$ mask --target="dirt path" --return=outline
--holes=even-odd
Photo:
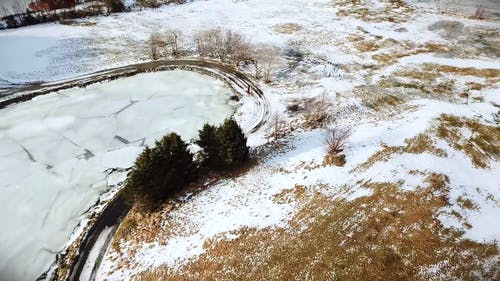
[[[12,104],[30,100],[34,97],[75,87],[84,87],[94,83],[126,77],[146,72],[180,69],[189,70],[203,73],[226,82],[234,92],[241,97],[247,95],[251,98],[254,105],[253,112],[253,118],[240,125],[246,133],[251,133],[256,131],[269,119],[270,111],[269,103],[262,92],[250,78],[234,69],[232,66],[215,61],[187,59],[181,60],[173,60],[155,61],[130,65],[96,72],[68,79],[52,82],[45,82],[22,85],[13,85],[9,88],[5,88],[0,93],[0,109]]]

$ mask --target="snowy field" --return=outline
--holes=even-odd
[[[231,91],[224,83],[207,76],[185,71],[167,71],[169,72],[148,73],[92,85],[86,88],[74,88],[42,96],[28,102],[12,105],[0,111],[0,152],[1,204],[0,219],[3,230],[0,234],[0,280],[33,280],[51,264],[57,252],[65,245],[77,224],[86,216],[86,212],[111,185],[114,177],[109,175],[110,169],[129,168],[145,145],[150,145],[169,131],[177,132],[186,140],[190,140],[205,122],[219,123],[233,112],[233,108],[226,103]]]
[[[200,275],[201,270],[219,269],[211,263],[195,267],[198,261],[217,262],[217,255],[236,255],[235,246],[216,251],[218,245],[243,244],[246,232],[265,233],[259,244],[265,248],[252,252],[243,249],[244,257],[230,262],[223,260],[218,274],[229,274],[242,268],[231,267],[248,260],[265,261],[267,249],[279,249],[283,244],[267,244],[266,237],[279,241],[273,230],[281,228],[297,237],[313,237],[300,233],[315,225],[317,216],[339,215],[337,207],[370,198],[385,205],[355,204],[355,215],[336,221],[347,227],[339,244],[349,240],[355,231],[364,230],[363,220],[366,210],[375,210],[374,220],[379,226],[392,214],[418,214],[406,221],[424,216],[444,229],[462,232],[449,248],[432,248],[402,256],[404,267],[437,274],[443,269],[444,280],[449,280],[447,264],[459,241],[490,243],[499,240],[500,188],[498,155],[484,150],[486,146],[478,139],[493,136],[492,148],[498,149],[498,137],[500,93],[499,20],[472,20],[476,2],[466,1],[405,1],[413,5],[390,4],[397,1],[291,0],[199,1],[77,21],[75,26],[48,24],[0,32],[0,45],[6,48],[0,55],[0,84],[51,81],[108,68],[148,60],[148,38],[154,32],[182,30],[182,48],[194,51],[193,38],[200,31],[220,27],[240,33],[258,48],[272,47],[278,50],[270,84],[259,83],[284,129],[284,151],[259,159],[255,167],[238,177],[223,180],[195,194],[184,194],[175,205],[137,223],[136,229],[119,241],[119,247],[108,249],[97,280],[125,280],[137,274],[159,271],[160,277],[181,276],[195,280],[211,279]],[[61,198],[79,196],[89,207],[106,187],[105,169],[130,165],[144,137],[147,143],[175,124],[147,123],[151,118],[142,119],[143,112],[160,117],[164,106],[125,94],[136,85],[126,86],[118,98],[101,103],[92,94],[112,82],[83,89],[71,99],[86,111],[75,113],[75,103],[66,105],[67,95],[51,95],[0,111],[2,178],[7,178],[6,190],[21,197],[4,203],[10,213],[1,213],[0,222],[18,229],[0,234],[0,253],[7,249],[10,256],[0,257],[2,272],[15,273],[24,268],[18,260],[41,257],[38,269],[44,269],[53,255],[41,249],[59,250],[81,216],[81,211]],[[321,141],[325,124],[314,130],[307,126],[305,104],[324,95],[330,104],[326,111],[335,121],[332,126],[351,127],[344,167],[323,164],[325,149]],[[433,203],[425,200],[406,206],[394,204],[392,195],[416,194],[428,185],[428,180],[434,173],[448,179],[442,191],[449,202],[434,209],[426,209]],[[15,224],[31,215],[32,207],[19,208],[20,203],[38,202],[41,176],[65,192],[46,194],[43,201],[58,200],[59,204],[42,205],[35,224]],[[428,226],[416,224],[382,228],[387,233],[396,228],[399,234],[381,244],[403,251],[397,244],[420,246],[411,237]],[[60,240],[57,244],[39,230],[35,241],[15,240],[19,233],[31,231],[54,220],[61,221],[61,216],[75,223],[61,226]],[[318,205],[299,222],[293,220],[319,194],[328,198],[328,204]],[[432,264],[412,263],[412,257],[422,252],[445,256]],[[273,128],[264,128],[249,136],[252,146],[260,145]],[[221,113],[214,122],[232,112],[223,99],[211,100]],[[398,187],[382,197],[370,186],[377,183]],[[459,261],[474,264],[468,255],[472,250],[466,249],[453,256]],[[17,252],[31,245],[41,246],[30,252],[35,256],[16,256]],[[431,229],[420,241],[448,236]],[[167,109],[183,111],[170,103],[169,96],[151,95],[165,100]],[[297,190],[304,193],[281,201],[275,198]],[[213,93],[228,90],[215,82],[208,82]],[[14,191],[22,182],[30,192],[28,197]],[[472,7],[456,14],[451,2]],[[459,120],[454,127],[443,120],[443,113]],[[436,131],[447,127],[453,139],[440,136]],[[255,262],[249,268],[270,268],[268,264]],[[428,141],[418,148],[408,145],[422,139]],[[490,260],[500,265],[498,249]],[[52,117],[54,100],[61,114]],[[497,7],[498,1],[484,1],[487,7]],[[23,147],[5,138],[11,133]],[[362,239],[362,244],[373,249],[378,248]],[[429,200],[437,199],[439,194],[430,193]],[[16,173],[8,172],[4,166],[15,168]],[[300,248],[301,244],[295,242],[290,249]],[[67,160],[59,149],[71,155]],[[285,272],[300,268],[292,265]],[[184,132],[183,136],[188,139],[192,133]],[[204,114],[209,111],[183,112]],[[314,255],[311,268],[318,259]],[[62,189],[70,185],[76,189]]]

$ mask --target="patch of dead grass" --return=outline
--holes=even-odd
[[[301,30],[302,30],[303,27],[300,25],[296,23],[286,23],[284,24],[279,24],[272,27],[273,31],[284,34],[292,34]]]
[[[303,200],[304,197],[307,193],[307,189],[305,186],[301,185],[295,185],[295,187],[291,189],[285,189],[279,193],[274,195],[272,200],[278,204],[288,204],[296,201]]]
[[[463,152],[470,157],[473,165],[480,168],[487,168],[489,165],[489,159],[498,157],[500,154],[500,128],[497,126],[492,126],[483,124],[473,119],[461,118],[452,115],[442,114],[438,120],[439,124],[435,130],[438,137],[446,141],[449,145],[455,149]],[[468,138],[463,135],[462,130],[463,129],[471,131],[471,136]]]
[[[496,78],[497,80],[500,76],[500,69],[481,69],[469,67],[466,68],[443,65],[439,65],[427,63],[423,65],[423,70],[433,70],[439,72],[452,73],[450,74],[465,76],[473,76],[485,78],[490,79]]]
[[[230,240],[213,239],[205,244],[206,252],[191,261],[179,271],[166,267],[149,270],[137,275],[135,280],[354,280],[418,280],[435,279],[439,277],[465,280],[494,279],[495,267],[485,268],[485,261],[499,254],[495,243],[479,243],[464,239],[461,231],[443,226],[437,217],[441,208],[449,205],[447,196],[449,189],[447,176],[439,174],[429,174],[424,186],[408,191],[400,189],[398,184],[366,182],[362,186],[371,190],[373,194],[350,201],[339,198],[335,199],[318,193],[313,193],[301,199],[302,204],[298,213],[292,217],[288,228],[268,228],[264,229],[244,228],[237,232],[238,238]],[[437,272],[424,270],[446,261],[447,265],[437,268]]]
[[[353,17],[368,22],[385,22],[400,23],[408,20],[413,8],[402,1],[397,0],[387,1],[384,2],[384,7],[380,9],[372,7],[372,3],[370,1],[362,0],[358,0],[354,1],[350,0],[337,0],[334,7],[338,8],[337,16],[344,17]]]
[[[425,134],[420,134],[412,138],[405,140],[405,146],[390,146],[383,144],[383,148],[371,156],[363,163],[354,168],[352,172],[358,171],[362,171],[366,170],[374,165],[375,163],[383,161],[388,161],[393,155],[398,154],[408,153],[415,154],[420,154],[426,152],[433,154],[440,157],[446,157],[447,155],[445,151],[435,146],[434,142],[429,135]]]

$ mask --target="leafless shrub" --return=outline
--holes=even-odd
[[[323,137],[323,145],[324,145],[328,155],[336,155],[340,153],[345,149],[346,143],[347,138],[350,136],[351,132],[350,128],[331,127],[327,129]]]
[[[196,49],[200,57],[205,57],[217,59],[223,61],[231,62],[237,65],[244,61],[251,61],[252,59],[250,53],[250,45],[243,36],[229,30],[215,29],[211,29],[200,33],[195,36],[195,43]]]
[[[260,46],[255,49],[254,59],[253,61],[255,69],[255,78],[258,79],[262,77],[265,83],[270,83],[272,80],[273,73],[277,65],[279,52],[277,48],[270,46]]]
[[[328,117],[329,108],[332,103],[329,94],[325,91],[318,97],[305,99],[303,103],[303,107],[305,114],[304,119],[305,117],[305,125],[310,128],[316,128],[320,127],[327,121]]]
[[[270,125],[268,128],[267,133],[268,133],[267,137],[270,139],[279,139],[279,138],[284,136],[285,130],[285,124],[283,120],[279,114],[275,113],[272,117],[270,121]]]
[[[484,19],[484,16],[485,10],[482,6],[478,6],[476,9],[476,10],[473,16],[472,17],[473,19],[477,19],[480,20]]]
[[[182,35],[181,31],[177,30],[170,30],[172,31],[167,31],[165,35],[165,41],[166,45],[165,50],[168,55],[176,58],[180,56],[181,54]]]
[[[160,59],[161,55],[161,51],[166,45],[166,43],[164,39],[159,32],[152,32],[150,36],[148,43],[148,44],[150,48],[150,57],[152,60],[156,60]]]

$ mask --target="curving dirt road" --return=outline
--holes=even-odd
[[[214,61],[185,59],[179,60],[154,61],[114,68],[59,81],[37,83],[22,85],[13,85],[9,88],[0,89],[0,109],[13,104],[30,100],[37,96],[75,87],[82,87],[99,82],[131,76],[146,72],[180,69],[194,71],[211,76],[226,82],[237,96],[241,97],[245,96],[245,102],[253,104],[251,118],[242,122],[240,125],[246,133],[252,133],[256,131],[269,119],[270,111],[270,105],[263,93],[252,80],[229,65]],[[115,230],[130,208],[119,194],[109,203],[96,220],[75,246],[78,250],[76,256],[70,258],[63,253],[58,254],[57,262],[36,280],[93,280],[101,259]],[[64,273],[56,269],[65,263]],[[97,257],[93,256],[97,250]]]
[[[235,93],[241,97],[246,96],[252,100],[253,108],[252,118],[246,121],[240,125],[246,133],[251,133],[256,131],[269,119],[270,111],[270,106],[268,101],[260,89],[256,86],[254,82],[245,75],[235,70],[232,66],[215,61],[207,60],[184,59],[180,60],[163,60],[136,64],[104,70],[63,80],[52,82],[45,82],[22,85],[13,85],[9,88],[0,89],[0,109],[12,104],[29,100],[37,96],[75,87],[82,87],[102,81],[118,79],[118,78],[132,76],[141,73],[147,72],[180,69],[189,70],[203,73],[224,81],[228,84]]]

